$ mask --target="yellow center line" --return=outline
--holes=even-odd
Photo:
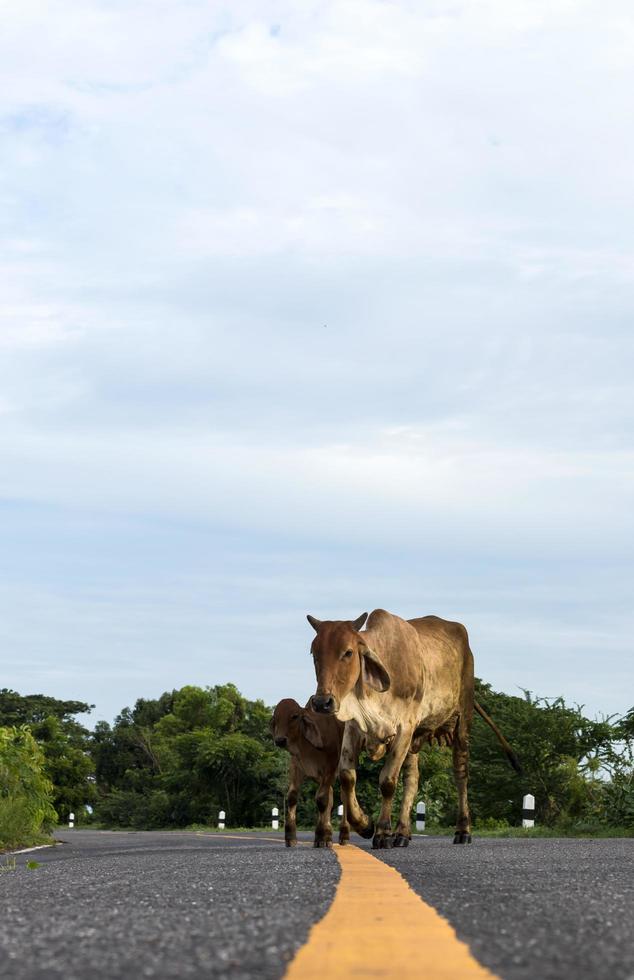
[[[289,965],[284,980],[345,980],[349,978],[396,978],[403,980],[482,980],[496,977],[474,959],[465,943],[458,939],[453,928],[415,893],[395,869],[353,845],[334,848],[341,867],[341,876],[333,902],[323,919],[312,927],[307,941]]]

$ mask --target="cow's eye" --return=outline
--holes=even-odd
[[[349,659],[353,656],[353,651],[349,649],[344,652],[343,657],[345,659]]]
[[[295,721],[299,719],[299,714],[293,714],[291,717],[291,721]]]

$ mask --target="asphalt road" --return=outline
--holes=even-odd
[[[415,840],[408,849],[372,852],[398,870],[418,894],[450,922],[478,960],[505,980],[634,980],[634,839],[474,839],[473,845],[455,846],[449,841],[433,838]]]
[[[303,846],[287,851],[272,833],[237,838],[178,833],[120,833],[73,831],[60,834],[64,845],[17,856],[17,870],[0,873],[0,976],[5,980],[134,980],[138,978],[277,978],[332,902],[340,872],[334,853]],[[456,847],[447,839],[417,838],[407,850],[372,852],[395,867],[417,893],[450,921],[478,959],[505,980],[634,980],[634,840],[475,840],[472,846]],[[26,860],[38,860],[40,867],[28,871]],[[424,974],[425,950],[421,948],[421,978]],[[368,901],[380,901],[380,895],[368,895]]]
[[[231,839],[191,834],[74,831],[58,835],[64,845],[16,856],[17,870],[0,874],[0,977],[4,980],[120,980],[179,978],[276,978],[282,976],[287,963],[305,940],[311,925],[326,913],[339,879],[339,866],[333,853],[300,846],[292,850],[273,840]],[[36,870],[26,869],[26,860],[42,862]]]

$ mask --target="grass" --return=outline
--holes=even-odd
[[[54,843],[53,839],[50,835],[40,834],[16,834],[9,837],[4,836],[0,837],[0,855],[9,852],[31,847],[42,845],[49,845]]]
[[[53,842],[48,830],[48,826],[38,809],[34,809],[31,801],[25,797],[15,796],[0,796],[0,854],[6,852]]]
[[[232,833],[253,833],[273,830],[270,825],[251,827],[242,826],[238,827],[228,826],[223,830],[219,829],[216,825],[194,824],[183,827],[146,827],[142,828],[134,826],[112,826],[96,821],[85,823],[80,826],[76,825],[76,829],[87,830],[121,832],[129,833],[153,831],[167,833],[200,832],[221,834]],[[70,829],[64,824],[58,826],[56,830],[63,831]],[[298,828],[299,829],[314,830],[314,827]],[[284,827],[280,827],[278,832],[282,831]]]
[[[473,838],[517,838],[521,839],[544,838],[629,838],[634,837],[634,828],[581,825],[574,826],[547,827],[539,825],[533,828],[528,828],[505,826],[473,828]],[[256,827],[227,827],[222,831],[215,825],[195,824],[178,828],[171,827],[163,828],[109,827],[97,822],[83,825],[80,829],[95,830],[108,830],[118,832],[142,832],[146,829],[175,833],[194,832],[209,834],[250,834],[273,830],[269,824]],[[428,823],[424,834],[428,836],[453,837],[455,828]],[[298,826],[298,830],[314,832],[314,825]],[[283,824],[275,833],[283,834]],[[335,822],[334,827],[335,836],[339,828]],[[68,829],[61,825],[60,830]]]
[[[484,828],[473,828],[473,837],[490,838],[517,838],[524,839],[547,838],[627,838],[634,837],[634,828],[614,827],[604,827],[585,825],[557,827],[537,826],[533,828],[512,827]],[[454,828],[443,827],[432,825],[428,825],[424,833],[431,836],[453,836]]]

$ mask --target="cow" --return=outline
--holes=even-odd
[[[409,752],[422,742],[434,740],[452,746],[454,776],[458,792],[458,816],[453,843],[471,843],[471,826],[467,794],[469,738],[474,708],[493,729],[513,766],[521,771],[512,749],[482,707],[474,701],[474,666],[466,627],[431,615],[407,621],[380,608],[353,621],[320,621],[312,616],[307,617],[316,632],[311,647],[318,687],[310,702],[315,712],[345,722],[340,764],[340,783],[351,827],[366,838],[373,837],[373,848],[408,846],[411,800],[404,799],[394,835],[391,829],[392,802],[400,770]],[[377,825],[361,809],[356,796],[355,740],[362,736],[376,746],[384,744],[387,749],[379,780],[382,804]]]
[[[285,826],[285,843],[287,847],[296,846],[296,810],[299,790],[306,777],[316,780],[318,785],[315,799],[318,813],[314,839],[314,848],[332,847],[332,833],[331,814],[333,802],[333,785],[338,774],[341,749],[346,725],[331,714],[319,714],[311,710],[310,703],[303,709],[294,699],[284,699],[275,707],[271,722],[271,732],[276,746],[288,750],[291,755]],[[410,809],[418,787],[418,756],[415,752],[407,755],[404,765],[404,796],[408,797]],[[351,732],[348,742],[356,770],[360,751],[365,745],[365,739],[359,731]],[[339,832],[339,844],[344,845],[350,841],[350,826],[345,799],[344,810]],[[376,744],[371,752],[371,758],[375,761],[385,756],[385,744]]]

